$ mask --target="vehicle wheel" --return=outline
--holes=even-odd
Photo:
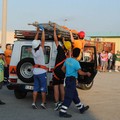
[[[27,93],[27,92],[22,91],[18,90],[14,90],[15,97],[18,99],[22,99],[26,97]]]
[[[48,90],[47,99],[52,100],[53,102],[54,98],[54,91],[53,87],[48,86]]]
[[[89,84],[85,84],[79,83],[77,86],[77,88],[84,90],[88,90],[91,89],[92,85],[93,86],[94,81],[93,81]]]
[[[34,62],[33,58],[25,58],[23,59],[18,63],[17,68],[17,75],[20,80],[26,83],[32,83],[34,81],[33,78],[33,68]]]

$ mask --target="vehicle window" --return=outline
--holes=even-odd
[[[94,49],[93,48],[85,47],[83,51],[83,56],[82,61],[87,62],[94,62]]]
[[[30,46],[22,46],[21,57],[21,59],[28,57],[32,58],[33,57],[31,51],[32,47]]]
[[[48,64],[50,60],[50,47],[49,46],[45,46],[44,49],[45,60],[45,64]]]
[[[21,57],[21,59],[28,57],[33,58],[31,50],[32,50],[32,47],[30,46],[22,46]],[[50,47],[49,46],[45,46],[44,49],[45,60],[45,64],[48,64],[50,60]]]

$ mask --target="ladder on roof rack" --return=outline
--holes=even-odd
[[[28,23],[28,25],[32,25],[36,27],[40,27],[38,26],[41,25],[45,28],[44,29],[51,31],[53,31],[54,23],[50,21],[47,23],[40,23],[36,22],[32,23]],[[69,33],[69,31],[65,29],[61,26],[57,24],[56,25],[56,31],[62,32]]]
[[[54,31],[53,33],[54,30],[53,29],[54,23],[51,22],[47,23],[40,23],[40,24],[37,22],[31,24],[30,23],[27,25],[32,25],[36,27],[39,27],[37,26],[42,25],[44,27],[45,31],[45,35],[46,39],[47,39],[50,40],[48,39],[53,40],[54,39],[53,36]],[[15,38],[22,39],[29,39],[33,40],[36,34],[36,31],[28,30],[15,30]],[[60,26],[61,25],[56,24],[56,32],[59,40],[61,40],[64,36],[65,40],[70,40],[70,36],[69,31]],[[74,34],[73,32],[73,36],[75,39],[78,38],[77,34]],[[41,38],[41,33],[43,32],[40,32],[39,37],[40,40]]]
[[[14,38],[20,39],[33,40],[35,38],[36,32],[35,30],[15,30],[15,33]],[[53,38],[53,36],[48,32],[46,33],[45,31],[45,38],[49,40],[52,40]],[[40,32],[38,39],[41,39],[42,33]]]

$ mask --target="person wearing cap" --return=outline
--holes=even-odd
[[[4,66],[7,67],[7,65],[4,54],[3,50],[0,48],[0,89],[1,89],[3,84],[4,78]],[[0,105],[4,105],[5,103],[0,100]]]
[[[56,57],[55,66],[53,72],[53,77],[52,81],[53,79],[54,92],[55,108],[54,110],[58,110],[61,105],[63,100],[64,100],[64,82],[65,74],[61,69],[62,66],[68,54],[68,58],[70,56],[71,44],[71,42],[69,41],[65,41],[63,37],[63,46],[59,45],[59,43],[56,32],[56,24],[54,24],[54,39],[57,49],[57,53]]]
[[[73,50],[75,48],[79,48],[81,51],[79,57],[76,59],[79,60],[82,58],[82,54],[85,43],[84,36],[85,38],[85,32],[83,31],[78,32],[78,39],[76,41],[74,38],[71,30],[70,29],[70,33],[71,41],[73,46]]]
[[[44,51],[44,49],[45,35],[44,28],[41,26],[40,25],[38,29],[37,27],[37,32],[35,38],[32,42],[32,51],[34,62],[35,63],[33,71],[34,83],[33,97],[33,101],[32,105],[33,109],[37,109],[36,100],[37,100],[38,92],[41,92],[42,97],[42,101],[41,106],[43,109],[46,109],[45,102],[46,104],[46,100],[47,84],[46,71],[45,66]],[[39,33],[41,28],[42,32],[41,42],[40,40],[38,40]]]

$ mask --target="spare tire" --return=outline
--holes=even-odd
[[[33,78],[33,68],[34,62],[33,58],[25,58],[21,60],[20,61],[17,65],[17,75],[20,80],[26,83],[32,83],[34,81]]]
[[[92,83],[86,84],[78,83],[78,85],[76,86],[78,89],[87,90],[91,89],[91,88],[93,85],[94,81],[90,82]]]

